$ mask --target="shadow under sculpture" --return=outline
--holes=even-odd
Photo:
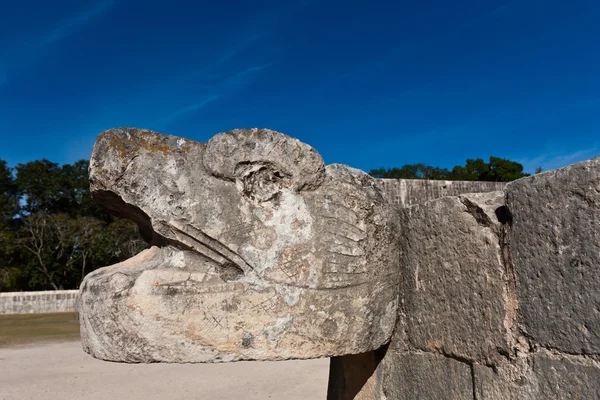
[[[123,128],[108,130],[97,138],[90,164],[91,195],[111,213],[134,220],[151,247],[130,260],[89,273],[80,287],[80,313],[83,348],[95,358],[121,362],[225,362],[241,360],[276,360],[342,356],[373,351],[389,343],[397,318],[400,279],[397,211],[386,203],[374,179],[361,171],[342,165],[326,165],[315,149],[291,137],[269,130],[235,130],[216,135],[206,144],[146,130]]]

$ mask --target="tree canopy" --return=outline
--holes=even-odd
[[[6,162],[0,159],[0,229],[12,220],[15,215],[19,212],[19,198],[16,184],[12,174],[12,169],[8,167]]]
[[[0,291],[25,290],[66,289],[77,288],[85,275],[95,269],[121,261],[134,255],[147,246],[140,238],[136,225],[129,221],[115,218],[105,213],[91,198],[87,173],[89,163],[84,160],[62,165],[43,159],[17,165],[14,169],[8,167],[6,161],[0,160]]]
[[[457,165],[450,170],[446,168],[433,167],[423,164],[406,164],[401,167],[372,169],[369,174],[377,178],[402,179],[420,179],[443,180],[486,181],[507,182],[524,177],[529,176],[529,174],[523,172],[523,167],[520,163],[506,159],[492,156],[487,163],[482,159],[467,159],[464,165]]]

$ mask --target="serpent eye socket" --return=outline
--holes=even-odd
[[[236,168],[236,184],[246,198],[259,203],[275,200],[278,198],[283,188],[289,187],[291,183],[291,176],[279,170],[276,166],[271,163],[240,163]]]

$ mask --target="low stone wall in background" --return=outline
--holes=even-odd
[[[17,314],[38,313],[75,312],[78,296],[78,290],[59,290],[57,291],[16,292],[0,293],[0,314]]]
[[[431,200],[449,196],[456,196],[469,193],[483,193],[503,190],[507,182],[460,181],[441,181],[410,179],[376,179],[380,186],[388,203],[397,205],[402,208],[417,204],[422,204]]]

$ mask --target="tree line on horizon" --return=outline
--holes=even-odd
[[[10,168],[5,161],[0,159],[0,292],[69,289],[77,288],[86,274],[100,267],[120,262],[136,254],[147,246],[140,236],[136,225],[130,221],[112,217],[101,209],[90,197],[88,174],[88,161],[81,160],[71,164],[60,165],[45,159],[19,164],[14,168]]]
[[[133,222],[111,216],[92,200],[89,189],[88,161],[80,160],[70,164],[60,165],[45,159],[19,164],[12,168],[0,158],[0,292],[69,289],[77,289],[85,275],[98,268],[120,262],[133,256],[148,246],[142,239],[136,226]],[[377,178],[457,180],[478,181],[509,181],[530,175],[523,172],[522,164],[496,157],[490,157],[488,164],[481,159],[467,160],[464,166],[456,166],[450,170],[421,164],[408,164],[401,167],[373,169],[368,173]]]
[[[484,181],[507,182],[531,175],[523,171],[523,165],[517,162],[502,158],[491,156],[487,164],[482,158],[474,159],[467,159],[464,165],[459,165],[455,166],[451,169],[434,167],[421,163],[413,164],[406,164],[401,167],[373,169],[369,171],[370,175],[376,178],[401,179],[455,180],[462,181]],[[536,169],[536,174],[542,171],[541,167]]]

